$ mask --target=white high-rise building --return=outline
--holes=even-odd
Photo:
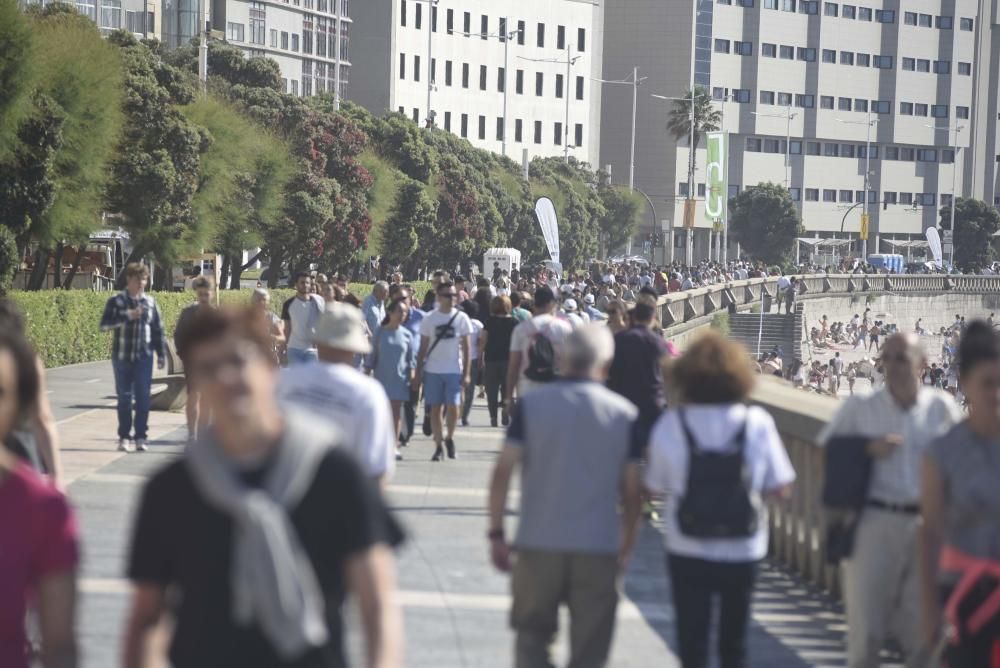
[[[903,242],[921,240],[925,229],[938,223],[940,207],[949,203],[953,192],[994,202],[997,108],[996,46],[990,37],[997,17],[997,0],[853,0],[849,3],[811,0],[620,0],[605,9],[604,79],[622,79],[637,65],[642,82],[637,109],[636,185],[654,200],[659,221],[647,220],[647,232],[668,222],[673,233],[674,257],[685,258],[687,237],[682,230],[684,201],[688,194],[688,140],[675,138],[664,129],[673,102],[650,96],[683,97],[692,83],[709,91],[724,114],[723,129],[729,133],[729,195],[766,180],[787,185],[802,215],[807,237],[854,239],[854,252],[862,250],[858,238],[868,170],[868,209],[871,219],[868,252],[907,252]],[[611,165],[617,182],[628,174],[632,95],[604,92],[601,165]],[[704,216],[705,140],[696,151],[694,259],[709,255],[712,225]]]
[[[506,155],[519,161],[525,148],[530,157],[571,155],[596,166],[600,147],[601,86],[594,81],[601,76],[603,43],[603,2],[579,0],[536,0],[530,3],[501,0],[368,0],[354,5],[353,79],[348,98],[377,113],[395,109],[425,126],[428,118],[428,93],[434,125],[466,138],[476,146],[502,153],[506,139]]]

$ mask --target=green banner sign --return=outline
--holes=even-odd
[[[707,148],[705,218],[717,228],[725,225],[727,216],[728,190],[728,134],[724,132],[706,132]]]

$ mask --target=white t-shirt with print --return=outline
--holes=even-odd
[[[668,410],[657,421],[650,436],[645,485],[652,492],[665,495],[664,520],[665,549],[671,554],[720,562],[742,562],[762,559],[767,553],[769,528],[766,511],[762,510],[756,533],[746,538],[705,539],[686,536],[681,532],[677,518],[677,511],[686,491],[689,456],[686,438],[676,410]],[[721,451],[729,446],[742,425],[746,424],[744,456],[752,490],[763,493],[789,485],[795,480],[795,473],[772,418],[764,409],[739,404],[725,405],[690,405],[685,408],[685,419],[700,449],[707,451]]]
[[[390,476],[395,468],[395,437],[393,433],[390,404],[382,384],[347,365],[316,361],[283,369],[279,376],[276,393],[281,405],[306,410],[322,420],[330,422],[338,428],[344,438],[342,447],[354,455],[364,471],[371,477]]]
[[[463,373],[460,342],[462,337],[472,335],[473,327],[470,318],[463,312],[453,308],[449,313],[443,313],[438,309],[425,315],[420,326],[421,337],[428,339],[428,349],[434,346],[424,363],[423,371],[427,373],[446,374],[459,374]],[[440,333],[440,341],[435,345],[435,341]]]

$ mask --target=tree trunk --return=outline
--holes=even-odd
[[[228,254],[223,254],[223,260],[220,269],[220,280],[217,289],[224,289],[228,282],[230,273],[230,267],[232,263],[232,256]]]
[[[274,253],[269,253],[270,260],[268,272],[267,286],[271,289],[277,288],[280,277],[282,261],[283,259],[280,254]]]
[[[35,264],[26,287],[28,291],[36,291],[41,289],[45,282],[47,275],[48,263],[51,257],[51,249],[40,248],[36,251],[35,260]]]
[[[172,286],[169,282],[173,269],[169,266],[164,266],[159,263],[154,263],[151,284],[153,290],[158,291],[171,290]]]
[[[68,290],[72,288],[72,283],[79,269],[83,255],[86,249],[86,244],[81,244],[77,249],[76,256],[70,269],[63,283],[62,288]]]
[[[234,257],[231,266],[231,272],[229,284],[229,289],[234,290],[239,290],[241,287],[241,277],[244,269],[238,257]]]
[[[262,250],[248,260],[248,262],[240,266],[240,272],[244,271],[248,269],[259,260],[263,255],[263,250]]]
[[[52,288],[57,289],[61,287],[62,283],[62,261],[65,251],[65,246],[62,242],[58,242],[55,249],[53,265],[54,269],[53,283]]]

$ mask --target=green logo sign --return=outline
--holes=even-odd
[[[725,225],[727,221],[728,177],[728,134],[723,132],[710,132],[706,134],[707,142],[706,187],[705,218],[715,225]]]

